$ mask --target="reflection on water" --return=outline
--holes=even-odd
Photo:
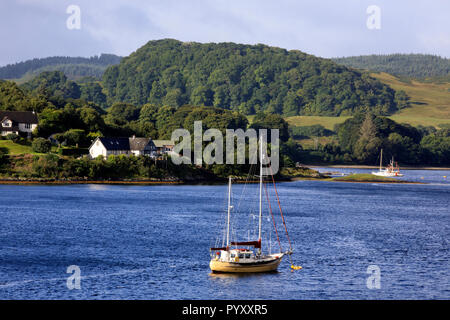
[[[393,185],[315,181],[300,181],[278,184],[278,190],[290,237],[294,245],[293,263],[303,266],[302,270],[291,272],[289,260],[283,260],[276,273],[246,274],[212,274],[209,268],[209,248],[215,245],[216,236],[221,237],[225,219],[227,186],[124,186],[112,185],[20,186],[0,185],[0,299],[448,299],[450,290],[448,275],[450,261],[448,236],[450,232],[450,190],[448,180],[442,181],[444,175],[450,176],[449,172],[406,170],[406,179],[422,179],[430,184],[405,184]],[[368,265],[377,265],[381,271],[381,290],[369,290],[366,285]],[[81,269],[81,290],[67,290],[67,268],[75,264]],[[239,201],[236,206],[244,224],[253,223],[251,216],[257,202]],[[263,247],[277,238],[266,235],[271,229],[263,229]],[[242,193],[244,185],[235,185],[233,191],[235,196]],[[282,248],[288,248],[287,239],[281,238]],[[245,233],[237,236],[248,239],[247,227]]]

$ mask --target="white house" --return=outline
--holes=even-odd
[[[92,144],[89,149],[89,154],[92,159],[102,155],[105,159],[110,155],[122,155],[120,154],[129,155],[137,155],[135,156],[144,155],[154,157],[156,156],[156,148],[151,138],[138,138],[134,136],[129,138],[127,137],[102,137],[96,138]]]
[[[14,133],[18,135],[22,134],[26,135],[30,137],[32,132],[38,125],[38,120],[37,116],[35,112],[27,111],[0,111],[1,131],[1,135],[5,136],[9,134]]]

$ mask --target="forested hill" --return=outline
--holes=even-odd
[[[284,49],[262,45],[247,45],[231,43],[210,43],[204,44],[165,39],[149,42],[129,56],[124,58],[119,65],[108,67],[103,76],[103,87],[107,95],[109,105],[115,102],[127,102],[139,105],[147,103],[177,107],[185,104],[211,106],[240,111],[244,114],[255,114],[261,111],[286,115],[350,115],[357,111],[370,110],[376,114],[390,114],[397,110],[395,91],[391,88],[366,74],[337,64],[330,60],[320,58],[295,50],[288,51]]]
[[[371,55],[337,58],[331,59],[335,62],[349,67],[360,69],[364,69],[377,72],[386,72],[401,77],[406,77],[420,79],[435,78],[445,80],[450,80],[450,59],[440,57],[435,55],[413,54],[392,54],[388,55]]]
[[[102,54],[99,56],[94,56],[89,58],[77,57],[67,57],[59,56],[43,58],[38,58],[0,67],[0,79],[17,79],[25,77],[29,78],[28,80],[42,72],[47,71],[62,71],[70,79],[75,79],[87,76],[98,78],[100,79],[107,66],[120,63],[121,57],[111,54]]]

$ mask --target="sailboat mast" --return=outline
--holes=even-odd
[[[263,169],[262,165],[263,155],[263,150],[262,135],[260,138],[260,180],[259,199],[259,226],[258,241],[261,241],[262,213],[262,193]],[[259,252],[261,252],[261,248],[259,248]]]
[[[229,177],[228,196],[228,202],[227,221],[227,229],[226,242],[226,246],[228,249],[230,242],[229,243],[230,228],[230,219],[231,201],[231,177]]]
[[[381,149],[380,162],[380,172],[382,169],[382,161],[383,149]]]

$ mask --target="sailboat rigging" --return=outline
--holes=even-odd
[[[275,224],[275,220],[273,220],[277,237],[280,247],[280,252],[274,253],[263,253],[261,244],[262,240],[262,216],[263,210],[262,206],[263,192],[263,187],[268,198],[266,186],[263,182],[263,158],[264,160],[262,136],[260,142],[260,146],[259,202],[258,229],[258,238],[254,240],[247,239],[247,241],[231,241],[230,236],[230,221],[231,211],[233,207],[231,203],[231,198],[232,180],[230,176],[228,186],[227,226],[226,227],[226,241],[225,246],[210,248],[211,254],[210,268],[212,272],[223,273],[242,273],[263,272],[276,271],[284,256],[292,254],[292,248],[284,218],[282,214],[281,207],[277,191],[276,192],[275,182],[272,173],[272,179],[276,195],[287,237],[288,237],[290,250],[283,252],[281,246]],[[297,270],[301,268],[292,265],[292,270]],[[269,201],[270,212],[273,218],[272,210]],[[248,249],[253,246],[254,250]]]
[[[404,175],[400,173],[400,169],[397,162],[396,164],[393,157],[389,164],[385,169],[382,169],[383,149],[381,149],[380,158],[380,163],[379,170],[371,173],[374,175],[386,177],[400,177]]]

